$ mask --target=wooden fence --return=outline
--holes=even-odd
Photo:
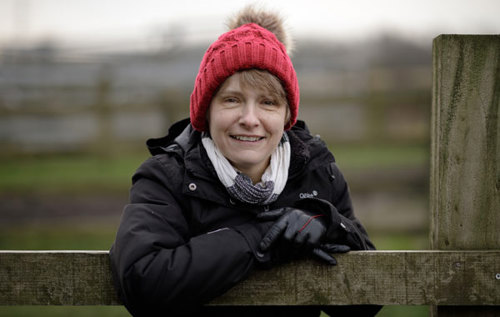
[[[430,182],[431,194],[431,251],[360,251],[337,255],[338,265],[334,267],[306,260],[292,263],[267,271],[259,271],[221,297],[213,301],[210,305],[336,305],[359,304],[404,305],[432,305],[431,316],[500,316],[500,310],[500,84],[500,36],[472,36],[444,35],[434,39],[433,60],[433,98],[431,168]],[[0,251],[0,305],[120,305],[112,286],[107,251]]]
[[[334,267],[311,261],[299,261],[270,270],[256,272],[248,279],[211,304],[217,305],[337,305],[360,304],[409,305],[500,305],[500,270],[499,251],[357,251],[336,256],[339,264]],[[0,255],[1,266],[0,277],[0,305],[115,305],[119,303],[114,291],[109,270],[108,251],[2,251]]]

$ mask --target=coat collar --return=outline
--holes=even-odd
[[[169,152],[174,152],[183,160],[186,170],[183,183],[184,193],[191,196],[195,196],[221,203],[223,201],[228,200],[225,189],[218,179],[217,175],[201,142],[201,133],[195,130],[191,125],[189,119],[184,119],[174,124],[170,127],[167,135],[161,138],[151,139],[147,140],[147,145],[150,152],[153,155]],[[303,121],[298,120],[296,125],[292,129],[288,131],[292,153],[290,164],[289,176],[289,180],[293,178],[298,177],[304,172],[315,168],[320,165],[324,164],[324,159],[333,160],[324,156],[326,151],[330,157],[332,155],[325,149],[324,143],[320,140],[311,135],[306,125]],[[196,184],[197,191],[189,190],[189,184]],[[220,195],[213,194],[220,191]],[[318,146],[318,141],[320,141],[320,146]]]

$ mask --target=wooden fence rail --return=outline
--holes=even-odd
[[[500,251],[359,251],[337,255],[338,266],[330,266],[310,260],[301,261],[270,270],[258,271],[245,281],[211,303],[213,305],[339,305],[362,304],[403,305],[500,305]],[[1,251],[0,256],[0,305],[119,305],[112,283],[107,251]]]

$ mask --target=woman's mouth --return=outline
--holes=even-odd
[[[265,137],[251,136],[245,136],[235,135],[231,135],[231,138],[241,141],[250,142],[256,142],[264,138]]]

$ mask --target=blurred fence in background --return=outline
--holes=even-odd
[[[115,145],[131,147],[148,137],[163,134],[170,123],[189,114],[189,97],[205,46],[181,46],[164,51],[146,54],[116,53],[112,55],[83,55],[46,44],[38,48],[28,49],[4,48],[0,53],[0,140],[3,154],[24,152],[109,151]],[[301,101],[300,118],[305,119],[314,132],[333,144],[340,142],[346,143],[383,142],[393,141],[419,143],[427,142],[430,103],[431,67],[430,47],[424,49],[402,39],[386,36],[369,42],[347,45],[300,41],[293,59],[301,86]]]

